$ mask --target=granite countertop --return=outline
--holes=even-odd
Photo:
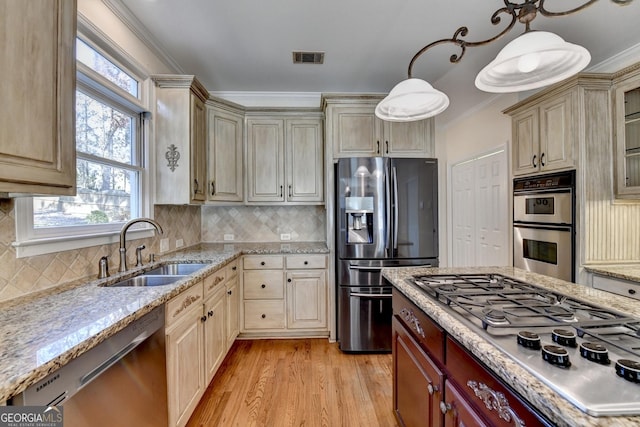
[[[584,265],[585,270],[602,275],[635,282],[640,282],[640,263],[635,263],[631,264],[616,264],[594,265]]]
[[[157,262],[103,279],[95,280],[91,277],[68,283],[42,293],[0,303],[0,404],[28,387],[74,358],[94,347],[132,322],[194,285],[203,278],[244,254],[320,254],[330,252],[324,243],[303,243],[294,242],[285,244],[277,243],[200,244],[160,257]],[[211,265],[170,285],[151,287],[106,287],[101,285],[113,283],[165,263],[182,261],[205,262]]]
[[[383,275],[401,292],[414,302],[428,315],[498,376],[529,401],[553,422],[560,426],[640,426],[640,416],[626,417],[593,417],[584,413],[556,393],[512,359],[507,356],[467,326],[438,303],[427,296],[405,280],[416,274],[454,274],[497,273],[541,286],[545,288],[609,307],[636,317],[640,317],[640,304],[635,300],[564,281],[510,267],[474,267],[472,268],[388,268],[383,270]]]

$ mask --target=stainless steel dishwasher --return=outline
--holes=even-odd
[[[97,346],[74,359],[13,398],[10,405],[63,406],[64,426],[168,426],[167,405],[167,390],[164,321],[164,305],[133,322]]]

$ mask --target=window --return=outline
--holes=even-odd
[[[28,256],[60,250],[109,243],[114,239],[100,239],[100,236],[112,236],[121,229],[123,223],[135,217],[148,216],[149,204],[143,195],[146,178],[143,151],[144,109],[140,100],[141,84],[138,78],[85,41],[77,38],[76,140],[77,196],[53,196],[18,199],[17,208],[17,240],[18,256]],[[77,244],[55,244],[49,248],[29,249],[44,242],[48,244],[52,241],[64,241],[77,240]]]

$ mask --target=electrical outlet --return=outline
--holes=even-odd
[[[184,242],[183,239],[177,239],[176,242],[176,248],[179,248],[184,246]]]
[[[287,233],[284,233],[280,234],[280,240],[283,241],[287,241],[291,240],[291,234]]]
[[[160,252],[167,252],[169,249],[169,240],[168,238],[164,238],[160,240]]]
[[[223,239],[224,237],[224,241],[233,241],[234,239],[234,234],[224,234]]]

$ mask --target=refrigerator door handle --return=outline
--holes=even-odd
[[[391,241],[391,186],[389,174],[385,172],[385,180],[386,202],[386,230],[385,253],[385,257],[391,257],[394,255],[389,253]]]
[[[397,256],[398,242],[398,191],[397,172],[397,168],[394,166],[392,169],[393,173],[392,177],[393,183],[393,238],[393,251],[392,255],[393,257]]]
[[[375,271],[381,271],[383,267],[379,267],[363,266],[358,266],[350,265],[349,268],[351,270],[356,270]]]

